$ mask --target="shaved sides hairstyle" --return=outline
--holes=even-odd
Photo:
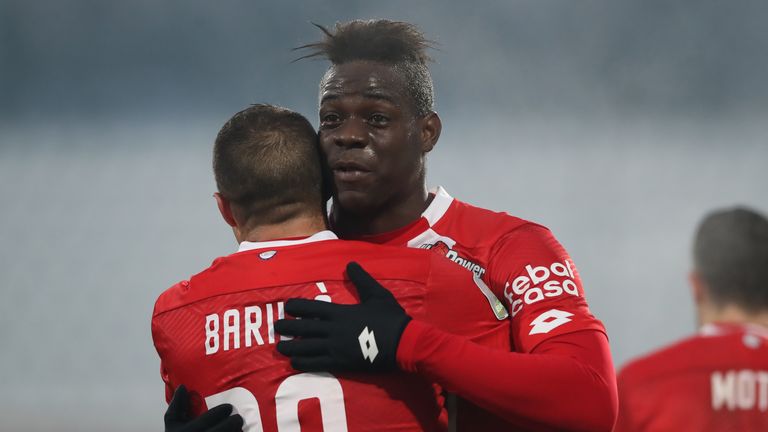
[[[213,169],[219,193],[225,198],[239,207],[241,211],[239,216],[243,221],[255,218],[258,224],[272,224],[281,222],[304,212],[322,211],[322,192],[320,160],[315,130],[306,118],[295,112],[276,106],[257,104],[237,113],[222,127],[215,140],[213,159]]]
[[[385,20],[356,20],[345,23],[337,23],[332,31],[321,25],[315,24],[324,34],[324,40],[297,48],[311,51],[299,59],[321,57],[328,59],[332,64],[337,65],[353,61],[368,61],[377,62],[392,66],[402,77],[407,90],[414,103],[416,114],[420,116],[425,115],[434,110],[434,93],[432,79],[427,64],[432,60],[427,54],[427,50],[434,47],[434,42],[427,39],[417,27],[410,23]]]
[[[715,303],[721,305],[734,304],[749,312],[768,311],[768,220],[762,215],[750,209],[739,207],[716,211],[707,215],[701,223],[696,234],[694,245],[694,263],[696,271],[704,281]]]

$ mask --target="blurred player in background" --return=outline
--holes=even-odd
[[[629,363],[619,375],[620,413],[616,431],[622,432],[681,431],[735,431],[744,432],[768,430],[768,220],[756,212],[743,207],[712,212],[701,222],[695,237],[693,251],[694,264],[690,279],[700,327],[698,334]]]
[[[215,260],[211,267],[165,291],[156,302],[152,323],[153,339],[161,360],[167,399],[176,391],[166,417],[167,432],[234,431],[244,426],[248,431],[444,431],[448,420],[429,379],[399,372],[372,375],[299,373],[290,367],[288,359],[275,352],[275,343],[285,339],[275,332],[274,321],[284,316],[284,300],[293,297],[320,300],[324,305],[359,302],[353,287],[345,278],[345,269],[357,286],[361,307],[348,312],[363,314],[368,322],[365,332],[349,329],[353,343],[337,347],[357,354],[348,369],[372,367],[381,371],[395,371],[394,350],[382,349],[389,345],[397,345],[402,329],[411,318],[509,350],[509,328],[498,316],[474,276],[432,252],[339,240],[327,227],[317,135],[310,123],[297,113],[267,105],[255,105],[237,114],[219,131],[214,150],[214,171],[219,192],[215,195],[221,215],[231,227],[240,246],[238,252]],[[357,265],[346,266],[351,259],[362,264],[397,296],[400,303]],[[320,323],[311,323],[314,334],[321,335],[326,331]],[[191,417],[208,407],[213,409],[190,421]],[[384,327],[377,324],[379,315],[388,321]],[[473,316],[473,320],[455,319],[462,314]],[[228,417],[233,407],[239,415]],[[188,406],[192,395],[193,409]]]
[[[320,84],[320,144],[334,179],[332,227],[341,237],[374,243],[430,249],[485,282],[496,299],[503,299],[510,317],[512,352],[490,350],[415,319],[406,326],[396,350],[397,364],[401,370],[420,373],[461,396],[455,418],[458,430],[570,430],[611,431],[618,411],[615,377],[604,327],[588,310],[579,274],[569,256],[547,227],[459,202],[440,187],[430,192],[426,189],[425,158],[437,143],[443,126],[434,108],[434,97],[426,50],[431,46],[419,29],[409,23],[374,20],[337,24],[333,31],[323,28],[325,39],[303,47],[311,50],[307,57],[325,57],[332,63]],[[368,324],[359,316],[334,316],[327,310],[335,305],[314,304],[327,314],[321,317],[304,302],[301,311],[290,311],[291,301],[285,305],[288,314],[316,319],[302,328],[284,328],[286,333],[300,338],[278,344],[278,350],[291,357],[293,366],[301,370],[344,370],[355,353],[329,352],[328,348],[347,336],[331,332],[322,336],[313,334],[311,324],[321,323],[338,328],[362,328]],[[475,320],[471,314],[458,314],[456,320]],[[454,302],[465,301],[457,295]],[[503,172],[498,181],[506,181]]]

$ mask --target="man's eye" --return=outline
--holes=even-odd
[[[324,128],[335,127],[339,123],[341,119],[339,115],[334,113],[330,113],[321,116],[321,127]]]
[[[381,114],[374,114],[370,117],[370,121],[375,124],[383,124],[387,123],[390,119],[386,116]]]
[[[336,114],[325,114],[321,119],[322,122],[335,122],[339,121],[339,116]]]

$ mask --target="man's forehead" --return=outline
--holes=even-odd
[[[320,94],[321,100],[328,98],[356,95],[378,98],[384,98],[393,99],[404,96],[404,86],[401,78],[391,66],[383,64],[370,62],[352,62],[339,65],[334,65],[327,71],[320,84]]]

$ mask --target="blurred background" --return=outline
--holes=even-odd
[[[223,122],[250,103],[269,102],[299,110],[316,124],[317,84],[327,65],[322,61],[290,62],[298,56],[291,48],[320,38],[310,21],[326,25],[354,18],[389,18],[413,22],[440,45],[432,70],[444,132],[430,159],[429,181],[465,201],[537,221],[551,227],[579,266],[592,310],[607,325],[617,368],[633,357],[695,331],[695,316],[686,280],[693,232],[702,215],[716,207],[745,204],[768,211],[768,3],[760,0],[600,1],[391,1],[365,5],[351,1],[280,2],[175,0],[96,1],[92,0],[0,0],[0,290],[0,429],[10,431],[112,431],[161,430],[165,401],[149,325],[153,302],[162,290],[207,266],[214,257],[235,251],[235,241],[216,211],[210,159],[213,139]]]

